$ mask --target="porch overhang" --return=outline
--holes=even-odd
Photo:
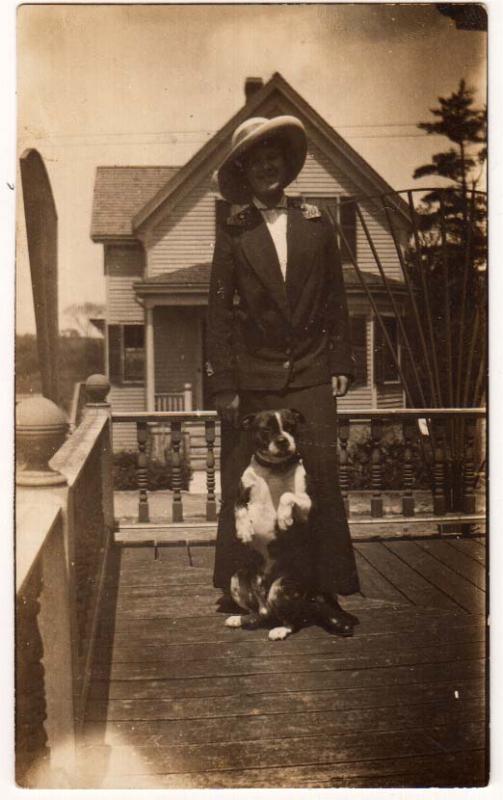
[[[138,299],[148,307],[160,305],[169,306],[207,306],[211,266],[209,262],[199,264],[154,276],[134,283],[133,288]]]
[[[145,306],[150,307],[159,305],[168,306],[203,306],[207,305],[211,268],[211,263],[202,263],[168,272],[135,282],[133,286],[136,296]],[[345,287],[348,296],[365,298],[366,294],[362,286],[355,269],[348,265],[343,267]],[[379,275],[368,271],[360,270],[366,285],[371,292],[372,296],[381,300],[387,297],[388,291]],[[398,301],[407,291],[405,283],[393,278],[387,278],[387,285]]]

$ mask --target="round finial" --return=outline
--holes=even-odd
[[[17,485],[36,486],[57,485],[65,482],[65,478],[49,466],[49,461],[63,444],[69,427],[66,414],[52,401],[42,396],[38,396],[20,401],[16,408],[16,434],[17,464],[16,481]]]
[[[108,405],[106,402],[106,398],[111,387],[108,379],[105,375],[99,374],[94,374],[87,378],[85,386],[88,399],[87,405]]]

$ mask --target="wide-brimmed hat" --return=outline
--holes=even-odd
[[[307,140],[305,130],[301,121],[294,116],[282,115],[270,119],[263,117],[257,117],[251,118],[242,123],[234,132],[231,143],[231,150],[217,172],[217,178],[220,192],[223,197],[230,202],[238,204],[248,203],[251,199],[251,191],[241,165],[241,161],[245,154],[254,146],[260,142],[269,140],[279,143],[284,153],[287,168],[286,185],[292,182],[298,175],[304,164],[307,151]]]

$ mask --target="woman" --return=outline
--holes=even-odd
[[[251,443],[246,432],[238,430],[241,416],[264,409],[297,408],[305,418],[297,444],[315,489],[316,510],[313,516],[312,565],[315,591],[322,594],[333,605],[333,632],[349,635],[357,619],[342,609],[336,597],[360,591],[355,561],[337,475],[336,397],[345,395],[353,375],[348,314],[339,253],[333,230],[316,206],[284,196],[284,188],[297,177],[306,159],[307,143],[303,124],[293,116],[248,119],[234,133],[230,152],[218,171],[220,194],[230,203],[245,206],[218,228],[211,275],[208,315],[208,373],[211,377],[216,407],[222,419],[222,445],[221,460],[222,500],[216,544],[214,582],[227,596],[231,576],[246,560],[249,552],[236,540],[234,528],[234,505],[239,479],[251,456]]]

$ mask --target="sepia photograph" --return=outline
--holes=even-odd
[[[490,758],[488,538],[488,38],[492,8],[476,3],[313,3],[23,4],[16,8],[15,541],[14,718],[15,782],[20,788],[62,790],[460,789],[488,787],[494,770]]]

